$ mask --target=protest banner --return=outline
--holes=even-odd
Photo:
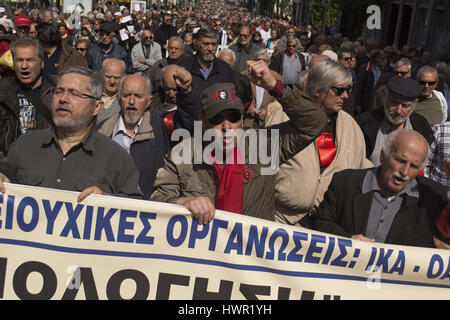
[[[217,210],[215,219],[207,225],[198,225],[185,208],[177,205],[90,194],[82,203],[77,203],[77,192],[6,184],[6,194],[0,194],[0,299],[206,299],[236,300],[247,299],[275,300],[324,299],[450,299],[450,252],[445,250],[367,243],[268,221]]]

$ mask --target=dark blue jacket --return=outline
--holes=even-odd
[[[88,50],[85,57],[87,63],[89,68],[95,71],[102,70],[102,64],[105,59],[111,58],[115,58],[124,61],[126,66],[126,73],[131,74],[135,72],[130,56],[124,47],[118,44],[112,42],[112,49],[108,54],[104,55],[102,49],[102,43],[98,43],[98,44],[91,46]]]
[[[168,135],[164,125],[164,113],[154,110],[148,109],[144,114],[139,130],[134,138],[130,148],[130,153],[140,174],[139,182],[139,186],[144,195],[144,199],[149,199],[153,189],[153,184],[158,170],[163,164],[163,159],[170,147]],[[96,125],[96,129],[101,133],[111,138],[116,123],[120,116],[120,112]]]

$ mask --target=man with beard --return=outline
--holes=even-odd
[[[252,60],[256,59],[256,53],[261,48],[251,42],[251,25],[243,24],[240,28],[239,39],[236,43],[230,46],[229,49],[233,50],[236,56],[236,60],[234,69],[240,72],[244,71],[246,68],[246,63],[248,60]]]
[[[210,28],[202,28],[195,34],[195,44],[198,49],[196,55],[183,58],[180,65],[192,74],[192,90],[200,92],[214,84],[229,82],[235,84],[235,80],[233,71],[229,65],[215,56],[218,45],[218,36],[214,29]],[[193,121],[197,119],[200,114],[200,108],[186,112],[182,109],[177,109],[177,117],[181,117],[184,123],[182,127],[192,132],[193,128]]]
[[[152,98],[151,91],[151,83],[148,77],[141,73],[137,73],[132,75],[127,75],[119,82],[118,99],[121,112],[114,115],[102,123],[98,127],[98,131],[103,134],[109,137],[116,142],[131,155],[139,172],[139,186],[143,193],[145,199],[148,199],[153,189],[153,184],[157,171],[163,164],[164,155],[169,151],[169,139],[164,124],[163,113],[158,111],[149,109]]]
[[[422,116],[413,111],[414,109],[422,90],[417,81],[413,79],[394,76],[389,81],[387,85],[389,92],[385,100],[383,109],[381,108],[365,112],[357,116],[356,120],[364,134],[366,146],[366,156],[377,167],[380,163],[380,152],[388,134],[399,129],[412,129],[420,132],[430,145],[433,140],[433,133],[426,119]]]
[[[43,130],[36,130],[22,136],[11,146],[6,169],[0,175],[0,192],[5,192],[4,182],[10,182],[27,185],[74,191],[79,191],[77,201],[81,202],[90,194],[112,195],[125,197],[142,198],[142,194],[138,187],[139,174],[129,154],[116,143],[93,129],[96,115],[102,107],[101,95],[103,90],[103,82],[97,74],[86,68],[77,66],[64,69],[58,76],[56,86],[52,91],[52,98],[51,111],[54,127]]]
[[[369,169],[348,169],[335,173],[331,183],[313,220],[313,229],[362,241],[426,247],[435,247],[433,236],[436,231],[435,223],[440,213],[447,204],[447,196],[445,188],[441,185],[427,178],[418,175],[420,170],[425,166],[429,150],[428,143],[421,134],[416,131],[408,129],[402,129],[391,132],[385,139],[380,156],[380,166]]]
[[[0,80],[0,159],[5,157],[8,153],[9,148],[12,142],[16,140],[19,136],[33,130],[47,128],[52,121],[49,109],[51,97],[48,93],[49,89],[55,85],[54,79],[42,73],[44,65],[44,54],[42,46],[38,40],[28,37],[14,39],[11,45],[11,50],[15,74],[15,78],[4,78]]]

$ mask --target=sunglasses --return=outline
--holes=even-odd
[[[425,86],[427,83],[429,86],[433,86],[438,82],[436,81],[426,81],[420,80],[418,81],[420,85]]]
[[[394,71],[394,73],[400,76],[404,76],[410,72],[408,71]]]
[[[143,37],[142,40],[144,41],[153,39],[153,36],[149,36],[151,37]]]
[[[334,86],[330,88],[335,92],[335,93],[337,96],[341,96],[344,92],[351,93],[352,89],[352,87],[351,86],[345,87],[334,87]]]
[[[343,59],[345,61],[351,61],[352,58],[350,57],[342,57],[344,58],[340,58]]]
[[[86,48],[76,48],[77,51],[85,51],[88,49]]]
[[[242,116],[241,112],[237,110],[227,110],[222,112],[221,112],[209,120],[210,123],[215,126],[220,124],[227,120],[233,123],[237,123],[241,120]]]

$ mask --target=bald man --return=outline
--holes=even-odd
[[[380,166],[375,168],[359,170],[344,170],[335,174],[320,206],[314,218],[313,228],[317,230],[363,241],[427,247],[434,247],[433,236],[437,216],[447,204],[446,190],[443,186],[429,179],[418,175],[419,171],[423,168],[428,157],[428,144],[421,134],[413,130],[405,129],[399,129],[389,134],[382,149],[380,156]]]
[[[325,59],[329,59],[329,57],[325,55],[317,55],[313,57],[312,57],[309,63],[309,67],[310,69],[314,67],[314,65],[320,61]]]

